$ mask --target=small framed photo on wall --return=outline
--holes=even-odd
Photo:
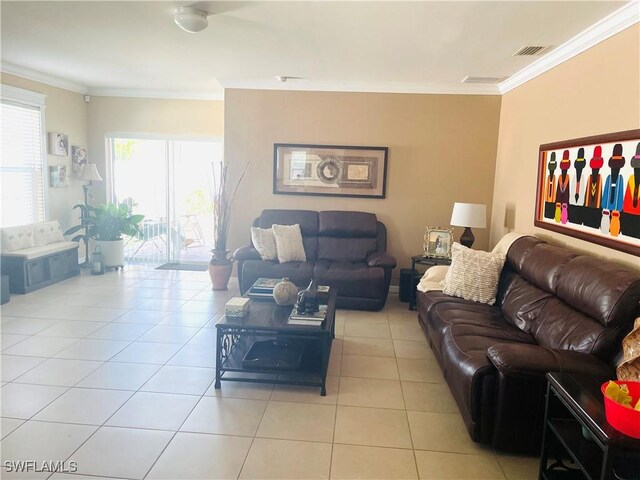
[[[49,132],[48,137],[48,150],[49,154],[59,156],[68,156],[69,150],[68,136],[62,133],[56,132]]]
[[[53,188],[64,188],[69,187],[69,178],[67,168],[67,166],[60,165],[56,166],[49,166],[50,182],[50,186]]]

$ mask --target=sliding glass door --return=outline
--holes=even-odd
[[[128,241],[125,250],[128,262],[159,264],[164,263],[204,263],[210,259],[210,251],[213,246],[212,196],[213,192],[213,169],[219,165],[223,156],[222,142],[218,140],[188,140],[115,136],[109,139],[111,163],[111,199],[117,203],[127,202],[132,205],[134,212],[145,215],[141,235]]]

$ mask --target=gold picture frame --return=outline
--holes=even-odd
[[[453,241],[453,230],[449,228],[435,227],[426,227],[424,235],[423,253],[424,257],[435,258],[451,258],[451,249]]]

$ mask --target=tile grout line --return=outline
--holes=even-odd
[[[337,416],[339,405],[339,398],[340,386],[342,375],[342,365],[344,354],[344,346],[341,340],[340,357],[340,375],[338,375],[338,382],[336,392],[336,401],[334,417],[334,423],[329,464],[329,479],[331,479],[332,470],[333,464],[333,458],[335,446],[335,438],[337,422]],[[346,326],[346,322],[343,326],[343,333]],[[334,324],[336,320],[334,317]],[[328,371],[328,365],[327,368]]]

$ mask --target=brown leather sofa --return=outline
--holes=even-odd
[[[335,287],[338,292],[337,306],[342,309],[379,310],[383,308],[388,294],[392,271],[396,264],[395,258],[386,252],[386,227],[371,213],[344,211],[264,210],[252,225],[262,228],[269,228],[274,224],[287,225],[300,224],[307,261],[282,263],[277,261],[263,260],[252,245],[240,248],[234,252],[234,258],[237,262],[239,284],[241,293],[246,292],[259,277],[278,278],[287,277],[298,286],[305,288],[313,277],[320,284]]]
[[[537,452],[540,447],[544,408],[545,372],[556,371],[601,374],[615,378],[613,362],[621,347],[621,340],[640,311],[640,276],[606,260],[576,253],[544,242],[533,237],[521,237],[510,246],[500,280],[496,304],[491,306],[448,296],[440,292],[418,292],[419,320],[456,402],[472,439],[503,451]]]

